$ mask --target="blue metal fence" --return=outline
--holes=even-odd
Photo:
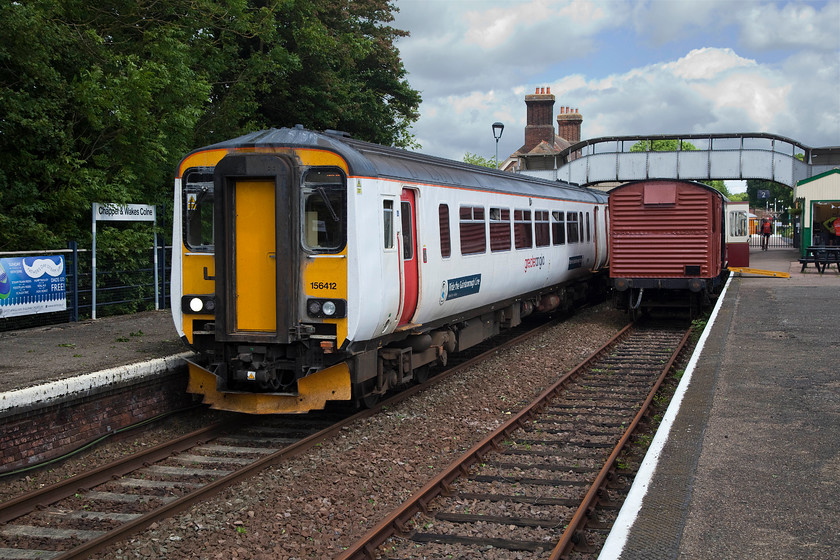
[[[98,250],[96,316],[101,317],[155,309],[157,299],[157,307],[164,309],[170,306],[169,290],[171,247],[164,245],[140,248],[107,258],[107,251]],[[0,253],[0,257],[11,256],[64,255],[65,265],[67,307],[65,311],[0,318],[0,331],[4,331],[78,321],[90,318],[92,310],[92,295],[91,250],[79,249],[77,243],[72,240],[64,250]],[[155,281],[154,251],[158,252],[157,285]],[[110,267],[102,267],[102,263],[115,263]]]

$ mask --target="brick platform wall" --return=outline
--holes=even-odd
[[[160,378],[117,388],[33,410],[11,415],[0,420],[0,472],[12,471],[64,455],[99,438],[163,413],[189,406],[194,402],[192,396],[186,393],[187,373],[183,371],[178,373],[164,374]]]

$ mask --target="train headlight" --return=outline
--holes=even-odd
[[[345,300],[341,299],[317,299],[313,298],[306,301],[306,310],[309,316],[315,318],[342,318],[346,317],[346,313],[347,305]]]
[[[214,297],[211,293],[210,295],[187,295],[182,297],[181,304],[181,308],[184,313],[191,314],[213,314],[215,309],[215,301]]]
[[[203,309],[204,305],[201,299],[197,297],[193,297],[195,298],[190,299],[189,306],[191,310],[195,313],[199,313]]]

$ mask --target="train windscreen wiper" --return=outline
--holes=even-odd
[[[334,222],[339,222],[339,218],[332,205],[328,197],[324,188],[319,186],[316,189],[323,200]]]

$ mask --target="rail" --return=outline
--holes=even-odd
[[[553,398],[568,389],[583,372],[629,334],[629,325],[615,337],[545,391],[532,403],[468,451],[460,458],[433,479],[370,531],[360,540],[336,558],[336,560],[369,560],[377,557],[377,549],[393,536],[400,534],[412,534],[416,543],[435,542],[435,535],[417,534],[411,529],[412,520],[416,514],[440,508],[429,506],[441,496],[456,495],[454,488],[455,480],[468,473],[477,465],[491,462],[488,456],[503,448],[506,441],[519,429],[534,424]],[[566,530],[557,543],[551,558],[558,558],[567,554],[572,546],[579,546],[583,538],[581,532],[603,488],[603,484],[613,470],[621,448],[629,441],[645,412],[649,410],[655,394],[688,339],[689,332],[685,332],[675,350],[671,345],[671,356],[660,373],[640,410],[620,439],[618,444],[596,477]],[[531,550],[547,544],[500,538],[477,538],[459,537],[446,532],[446,539],[438,542],[485,544],[513,550]],[[499,521],[494,518],[487,523],[500,523],[504,525],[538,524],[536,520],[506,519]],[[445,518],[465,522],[474,521],[482,516],[447,514]],[[639,357],[644,354],[630,350],[627,355]],[[642,370],[639,359],[631,358],[634,364]],[[551,520],[550,526],[556,526],[557,520]],[[528,481],[523,478],[518,480],[524,484]],[[524,466],[516,472],[528,470]],[[388,550],[398,550],[398,546]],[[444,535],[436,535],[443,539]]]

